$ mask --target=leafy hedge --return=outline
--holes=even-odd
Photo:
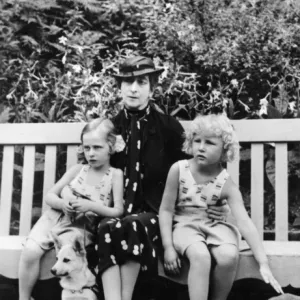
[[[102,113],[107,108],[115,112],[119,99],[115,84],[110,75],[117,71],[118,62],[128,56],[137,53],[153,57],[157,64],[166,68],[153,99],[165,112],[183,119],[192,119],[197,112],[227,111],[231,118],[297,117],[299,109],[300,6],[298,1],[267,0],[231,1],[206,0],[153,1],[39,0],[7,0],[0,3],[1,79],[0,95],[2,119],[12,122],[56,122],[86,120],[89,115]]]
[[[129,55],[139,54],[152,57],[157,65],[166,69],[153,96],[154,103],[163,111],[180,119],[191,120],[198,112],[207,113],[225,111],[232,119],[255,118],[286,118],[299,117],[300,37],[300,1],[283,0],[112,0],[0,0],[0,122],[68,122],[85,121],[100,114],[114,115],[122,104],[115,82],[110,75],[117,72],[119,62]],[[273,159],[271,146],[265,153],[265,161],[269,168],[266,174],[265,228],[274,228],[274,189],[272,185]],[[293,182],[299,179],[298,146],[291,146],[288,153],[291,158],[290,190],[296,191]],[[290,225],[297,218],[299,206],[298,193],[293,193],[290,200]],[[241,163],[241,177],[249,168],[250,162],[247,147],[244,147]],[[249,197],[249,186],[241,180],[242,188],[246,205]]]

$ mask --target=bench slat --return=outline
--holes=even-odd
[[[14,146],[3,146],[3,164],[1,178],[1,193],[0,200],[1,198],[0,207],[0,218],[1,222],[0,231],[0,236],[9,235],[10,227],[11,208],[12,204],[12,196],[13,176],[14,154]]]
[[[14,145],[17,144],[29,145],[30,144],[38,145],[42,144],[47,145],[54,144],[52,145],[65,144],[80,144],[80,134],[83,128],[86,123],[82,122],[83,123],[38,123],[40,124],[33,123],[11,124],[13,123],[5,124],[1,124],[0,144]]]
[[[300,119],[258,119],[254,120],[230,120],[236,130],[240,142],[276,142],[299,141],[299,132],[294,128],[300,128]],[[184,128],[189,127],[190,121],[180,121]]]
[[[240,160],[239,153],[239,149],[236,154],[236,157],[234,161],[227,164],[227,169],[232,179],[237,186],[239,186],[239,158]]]
[[[36,123],[8,124],[1,124],[0,144],[10,145],[17,144],[80,144],[80,133],[86,123],[82,122],[83,123],[40,123],[37,125]],[[263,120],[232,120],[232,124],[236,129],[240,142],[276,142],[299,141],[299,133],[295,128],[300,128],[300,119],[265,119]],[[185,129],[189,126],[190,121],[182,121],[181,123]]]
[[[47,145],[45,151],[45,159],[44,174],[43,195],[43,200],[42,211],[44,212],[49,206],[45,203],[44,198],[44,197],[48,192],[50,188],[52,188],[55,183],[56,162],[56,159],[57,147],[53,145]]]
[[[281,241],[288,241],[288,189],[287,180],[288,164],[287,157],[288,159],[287,147],[287,143],[276,143],[275,146],[275,207],[275,234],[276,240]]]
[[[27,235],[31,228],[32,211],[33,193],[34,180],[35,162],[35,146],[24,146],[24,162],[23,166],[22,185],[21,203],[20,216],[20,224],[19,235]]]
[[[77,146],[68,146],[67,149],[67,161],[66,166],[67,170],[72,166],[76,164],[77,162]]]
[[[251,147],[251,217],[258,231],[261,238],[263,239],[263,233],[264,215],[263,204],[264,200],[263,193],[264,189],[263,184],[264,186],[263,175],[263,159],[264,155],[263,151],[264,149],[263,144],[259,143],[260,144],[252,144]]]

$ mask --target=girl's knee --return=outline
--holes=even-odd
[[[217,265],[222,267],[236,267],[237,263],[238,263],[239,253],[238,248],[234,245],[229,244],[225,244],[215,248],[212,252],[213,255]]]
[[[211,264],[211,256],[207,247],[204,243],[200,242],[192,245],[188,247],[186,251],[186,255],[191,265],[195,266],[193,267],[199,266],[199,268],[210,268]]]
[[[42,257],[45,252],[35,243],[29,240],[28,240],[24,247],[22,251],[21,258],[24,261],[33,261],[38,260]]]

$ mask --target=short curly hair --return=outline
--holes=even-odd
[[[194,136],[200,133],[204,132],[207,134],[211,134],[221,138],[224,144],[224,151],[222,157],[222,162],[229,162],[233,161],[236,157],[237,151],[239,147],[239,142],[235,131],[229,119],[225,115],[221,114],[212,114],[208,115],[198,115],[192,122],[191,127],[187,128],[184,134],[185,140],[183,146],[183,151],[188,154],[192,156],[192,145]]]
[[[101,117],[102,118],[98,118],[94,119],[86,124],[83,129],[81,133],[80,140],[81,138],[81,143],[83,143],[83,138],[84,134],[94,131],[100,130],[105,132],[106,136],[106,139],[109,146],[110,154],[113,154],[115,151],[116,137],[115,128],[113,124],[109,119]],[[77,155],[78,161],[86,164],[87,162],[85,157],[83,148],[80,145],[78,148]]]

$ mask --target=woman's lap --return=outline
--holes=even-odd
[[[116,264],[121,265],[127,261],[132,260],[139,262],[141,265],[141,270],[153,273],[157,273],[157,256],[156,249],[159,239],[160,241],[159,233],[158,216],[153,213],[142,213],[129,215],[121,219],[107,218],[101,221],[98,228],[98,250],[97,248],[99,259],[99,275],[108,268]]]

